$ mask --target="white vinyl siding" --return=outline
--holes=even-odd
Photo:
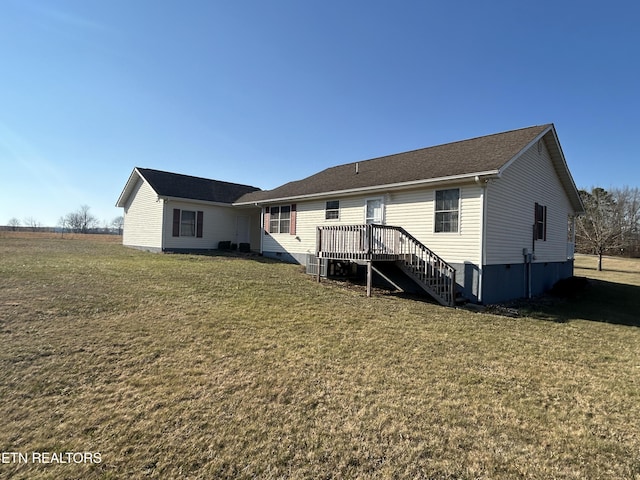
[[[177,200],[173,200],[165,202],[164,221],[164,249],[216,249],[220,241],[236,242],[237,230],[237,216],[242,213],[231,206],[216,206]],[[181,209],[181,213],[203,211],[203,234],[201,238],[194,235],[183,235],[190,232],[182,230],[188,226],[182,222],[185,218],[181,216],[181,236],[173,237],[173,209]]]
[[[459,226],[459,203],[460,191],[457,189],[436,190],[435,195],[435,233],[457,233]]]
[[[275,234],[290,233],[291,221],[291,212],[292,210],[291,205],[281,205],[277,206],[271,206],[269,214],[269,233]]]
[[[123,245],[158,250],[162,248],[162,232],[163,206],[162,201],[159,201],[155,192],[148,184],[139,178],[128,199],[124,207],[124,216]]]
[[[386,224],[401,226],[429,248],[450,263],[459,263],[470,262],[480,264],[481,207],[482,203],[481,188],[474,184],[460,186],[459,217],[458,233],[435,233],[434,227],[435,221],[435,189],[400,192],[389,195],[389,202],[386,212]]]
[[[386,194],[381,197],[384,205],[384,224],[392,226],[400,226],[449,262],[461,263],[468,261],[480,263],[480,250],[479,243],[480,233],[481,189],[474,184],[460,187],[460,203],[459,232],[452,234],[443,235],[434,233],[435,189],[420,189]],[[264,235],[263,248],[265,252],[302,254],[307,253],[315,253],[316,245],[316,227],[320,225],[340,225],[365,224],[366,209],[366,200],[375,197],[369,196],[340,197],[340,217],[338,221],[325,219],[326,200],[317,200],[297,203],[297,227],[296,236],[282,235]]]
[[[380,225],[384,224],[384,202],[382,198],[367,198],[365,201],[365,224],[376,224]]]
[[[180,235],[178,236],[188,236],[192,237],[196,236],[196,218],[197,212],[189,210],[181,210],[180,213],[180,229],[179,227]]]
[[[340,200],[332,200],[326,202],[325,213],[325,220],[339,220],[340,216]]]
[[[535,210],[535,203],[546,206],[546,241],[535,240],[535,262],[553,262],[566,261],[567,243],[567,219],[572,210],[565,191],[556,174],[545,144],[536,144],[531,147],[505,169],[500,179],[491,181],[487,188],[487,206],[486,261],[487,265],[519,263],[523,262],[523,248],[532,249],[534,245],[533,228],[536,219]]]
[[[310,202],[297,203],[296,208],[296,235],[286,234],[263,234],[263,243],[262,250],[266,252],[281,253],[297,253],[302,254],[315,253],[316,229],[316,225],[321,225],[327,222],[334,225],[336,220],[330,221],[325,221],[325,209],[326,205],[324,200]]]

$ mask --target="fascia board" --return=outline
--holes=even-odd
[[[567,163],[560,143],[555,129],[553,129],[552,133],[554,137],[555,144],[558,149],[560,160],[563,172],[567,183],[568,183],[573,194],[576,200],[575,211],[579,215],[585,212],[584,206],[578,190],[572,175]]]
[[[584,208],[574,181],[569,169],[556,132],[553,123],[530,142],[519,152],[500,168],[500,175],[512,164],[546,135],[550,132],[553,136],[554,142],[559,154],[555,155],[551,151],[551,160],[557,168],[558,176],[577,214],[584,213]]]
[[[294,201],[309,200],[321,198],[352,195],[364,193],[382,192],[392,190],[400,190],[409,189],[422,186],[433,186],[469,180],[473,180],[477,177],[490,178],[499,176],[500,172],[497,170],[477,172],[467,174],[442,177],[390,184],[378,185],[349,189],[340,190],[303,195],[273,198],[249,202],[234,203],[233,206],[252,205],[257,205],[275,203],[286,201]]]
[[[511,164],[512,164],[518,159],[527,151],[547,134],[553,127],[550,125],[524,147],[515,155],[508,161],[499,169],[501,175]]]
[[[146,182],[143,175],[139,172],[137,168],[134,168],[127,181],[116,203],[116,207],[124,207],[128,198],[131,194],[131,192],[138,178],[139,178]]]
[[[158,196],[158,200],[163,200],[166,202],[173,202],[192,203],[200,205],[216,206],[223,207],[232,207],[233,204],[221,202],[215,202],[203,200],[194,199],[178,197],[164,196]]]

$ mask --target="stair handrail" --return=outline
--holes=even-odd
[[[456,283],[455,279],[456,269],[408,232],[403,227],[377,224],[359,224],[357,225],[333,225],[317,226],[317,257],[322,258],[326,252],[336,258],[373,259],[375,255],[392,255],[404,263],[405,267],[416,277],[423,275],[429,280],[420,282],[442,303],[451,306],[455,304]],[[340,240],[333,236],[325,237],[324,232],[343,232],[344,238]],[[386,234],[389,230],[396,233],[398,237],[388,238]],[[424,270],[417,270],[424,266]]]
[[[424,262],[425,270],[420,272],[430,279],[434,279],[437,284],[433,285],[428,281],[426,284],[434,297],[441,297],[442,303],[451,306],[455,305],[455,295],[456,287],[455,276],[456,272],[455,268],[400,226],[374,225],[374,228],[378,228],[394,230],[401,235],[399,239],[400,249],[404,250],[404,244],[408,243],[420,253],[417,256]],[[401,259],[407,268],[415,274],[412,262],[413,258],[409,259],[405,258]],[[416,255],[416,251],[401,251],[395,253],[400,256],[408,254],[411,255]]]

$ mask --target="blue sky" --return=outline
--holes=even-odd
[[[268,189],[335,165],[538,124],[554,123],[577,186],[640,186],[640,171],[637,148],[640,131],[640,5],[632,1],[591,2],[443,1],[172,0],[0,0],[0,223],[32,217],[44,225],[55,225],[59,217],[86,204],[102,223],[122,214],[114,205],[132,169],[140,166],[247,184]]]

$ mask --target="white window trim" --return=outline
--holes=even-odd
[[[328,200],[326,201],[325,202],[325,221],[333,222],[338,221],[339,221],[341,216],[340,213],[341,210],[340,205],[340,200]],[[339,203],[337,209],[328,209],[327,204],[330,202],[335,202]],[[335,218],[327,218],[328,211],[329,212],[337,212],[337,217]]]
[[[460,187],[454,187],[452,188],[446,188],[438,189],[434,191],[433,203],[434,208],[433,219],[433,230],[434,234],[439,235],[461,235],[462,217],[461,212],[462,190]],[[458,201],[457,210],[440,210],[442,211],[437,210],[437,192],[442,191],[446,191],[448,190],[458,190]],[[449,212],[453,212],[457,211],[458,217],[457,230],[450,232],[437,232],[437,213]]]
[[[185,209],[181,209],[180,214],[180,237],[196,237],[197,233],[197,215],[198,217],[197,211]],[[185,221],[184,217],[185,213],[193,214],[193,223]],[[192,233],[187,234],[183,233],[183,228],[192,226]]]
[[[381,215],[381,219],[380,224],[384,225],[385,223],[385,217],[386,211],[384,197],[380,196],[381,197],[373,197],[365,198],[363,211],[364,213],[364,222],[366,225],[367,221],[367,205],[369,201],[373,201],[378,200],[380,201]]]
[[[277,204],[279,205],[274,205],[270,207],[269,223],[268,230],[269,234],[289,234],[291,230],[291,218],[292,204]],[[289,230],[286,232],[282,232],[282,223],[283,221],[281,217],[281,209],[284,207],[289,207]],[[274,221],[273,216],[273,209],[278,207],[278,227],[277,232],[271,232],[271,222]]]

